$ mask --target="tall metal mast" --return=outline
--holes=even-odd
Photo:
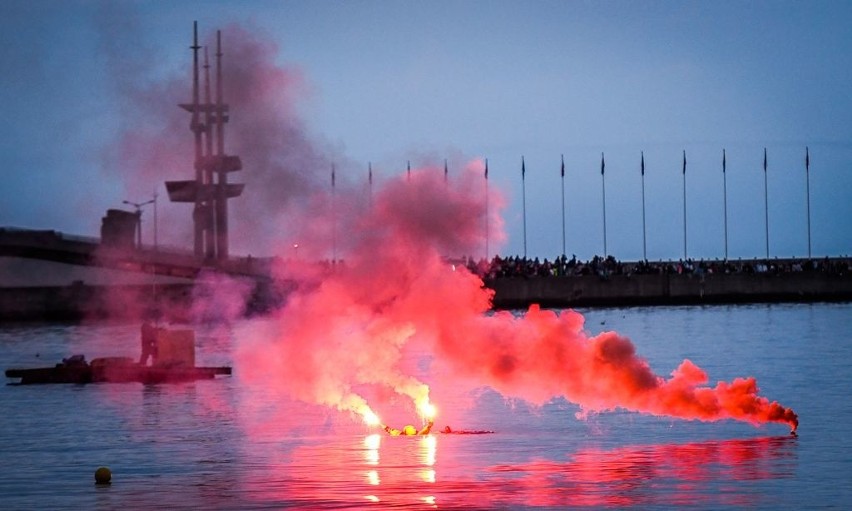
[[[226,260],[229,256],[228,246],[229,242],[228,229],[228,207],[227,203],[228,193],[228,180],[227,175],[230,170],[239,170],[239,168],[229,169],[225,164],[224,139],[225,106],[223,102],[222,67],[221,62],[223,54],[221,47],[221,31],[217,31],[216,76],[216,137],[217,143],[216,154],[218,181],[216,188],[216,230],[217,234],[216,241],[217,252],[219,260]]]
[[[204,165],[203,196],[205,207],[205,259],[210,260],[216,259],[216,245],[215,241],[216,223],[214,203],[215,198],[212,190],[213,180],[213,165],[211,165],[213,153],[213,113],[209,107],[211,103],[211,94],[208,49],[204,46],[204,107],[204,132],[205,144]]]
[[[196,187],[200,186],[203,182],[202,147],[202,133],[204,128],[199,121],[199,71],[198,52],[200,48],[198,41],[197,20],[193,25],[193,44],[191,48],[193,52],[193,79],[191,112],[192,118],[190,128],[194,135],[195,147],[195,154],[194,163]],[[193,214],[194,232],[194,252],[197,258],[203,258],[204,250],[205,210],[201,193],[195,193],[193,198],[194,206]]]
[[[208,58],[205,47],[205,93],[204,104],[200,103],[199,71],[197,21],[193,33],[193,80],[192,103],[178,105],[192,114],[192,119],[190,127],[195,139],[195,180],[167,181],[166,186],[171,202],[191,202],[195,204],[193,215],[195,237],[194,250],[197,258],[209,261],[225,261],[228,257],[228,219],[227,200],[241,195],[244,184],[228,184],[227,173],[243,169],[240,157],[224,154],[224,123],[228,121],[228,105],[223,102],[221,56],[221,33],[217,31],[216,103],[212,99]],[[204,122],[199,118],[204,113]]]

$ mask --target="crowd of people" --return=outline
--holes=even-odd
[[[469,258],[464,262],[470,270],[486,280],[511,277],[563,277],[593,275],[604,278],[614,275],[681,274],[776,274],[800,272],[820,272],[834,274],[841,274],[852,272],[852,258],[830,258],[814,259],[810,258],[734,260],[694,260],[621,262],[612,256],[604,257],[596,256],[588,261],[580,261],[574,256],[570,259],[563,255],[552,260],[514,256],[504,258],[498,255],[489,261]]]

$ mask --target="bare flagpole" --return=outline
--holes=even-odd
[[[336,232],[337,222],[335,188],[336,188],[335,166],[332,162],[331,171],[332,204],[333,237],[333,252],[332,267],[336,266],[337,256],[337,239]]]
[[[805,169],[806,167],[806,182],[807,204],[807,218],[808,240],[808,256],[809,260],[812,256],[811,247],[811,232],[810,209],[810,202],[809,179],[809,150],[806,145]]]
[[[728,261],[728,226],[727,203],[727,195],[726,172],[726,152],[724,148],[723,149],[722,169],[723,173],[723,200],[724,222],[724,238],[725,260]]]
[[[521,171],[522,183],[522,189],[523,219],[523,235],[524,257],[525,259],[527,256],[527,232],[526,211],[525,188],[525,165],[524,158],[522,155],[522,167]]]
[[[373,176],[371,162],[368,162],[368,181],[369,203],[369,207],[372,211],[373,199]]]
[[[602,192],[602,202],[603,224],[603,236],[604,260],[607,256],[607,246],[606,223],[606,210],[605,187],[605,165],[604,154],[602,151],[601,166]]]
[[[769,259],[769,226],[768,203],[768,189],[767,166],[767,152],[765,147],[764,150],[764,158],[763,162],[764,178],[765,216],[765,230],[766,252],[766,258]]]
[[[487,264],[489,256],[489,209],[488,178],[488,160],[486,157],[485,162],[485,169],[484,173],[485,183],[485,204],[486,208],[485,229],[485,239],[486,243],[485,248],[485,259]]]
[[[561,181],[562,203],[562,251],[563,259],[566,255],[566,240],[565,217],[565,186],[564,179],[565,175],[564,154],[561,157]]]
[[[687,253],[687,206],[686,183],[686,170],[687,162],[684,149],[683,154],[683,163],[682,167],[683,183],[683,217],[684,237],[683,235],[684,243],[684,261],[688,260]]]
[[[640,165],[641,173],[642,204],[642,214],[643,236],[643,260],[647,262],[647,257],[646,230],[646,222],[645,199],[645,173],[644,150],[641,153],[641,161]]]

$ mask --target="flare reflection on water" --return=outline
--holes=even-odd
[[[609,450],[583,449],[569,455],[566,462],[539,460],[513,465],[496,465],[489,469],[511,478],[513,485],[510,491],[501,491],[499,484],[493,488],[494,505],[519,505],[518,496],[523,495],[523,504],[535,506],[645,506],[649,505],[684,506],[755,506],[765,496],[751,495],[747,492],[729,493],[719,491],[728,480],[755,484],[765,480],[775,480],[793,477],[796,463],[795,436],[785,436],[739,440],[714,441],[682,444],[667,444],[630,446]]]
[[[321,439],[298,446],[286,455],[287,463],[271,460],[266,469],[279,470],[277,477],[259,476],[250,494],[269,505],[358,506],[352,499],[358,494],[365,501],[396,507],[504,508],[634,506],[760,506],[773,503],[757,490],[762,484],[794,477],[797,463],[797,437],[785,436],[670,444],[629,445],[607,449],[583,447],[554,454],[558,459],[546,459],[537,455],[510,463],[501,462],[477,464],[486,461],[495,444],[476,437],[457,437],[435,434],[425,437],[389,437],[372,434],[342,439]],[[512,436],[502,440],[513,446],[524,440]],[[738,486],[739,491],[724,491],[725,486]],[[495,454],[490,456],[499,460],[502,456]]]

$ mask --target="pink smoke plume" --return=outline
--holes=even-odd
[[[493,186],[487,195],[483,161],[476,160],[446,182],[439,166],[412,169],[412,176],[378,182],[369,204],[363,189],[349,184],[340,171],[335,185],[329,186],[332,161],[342,170],[347,163],[308,134],[295,106],[308,92],[299,70],[277,64],[278,48],[259,31],[233,26],[223,28],[225,99],[233,112],[227,128],[226,153],[241,156],[244,168],[232,181],[248,183],[243,197],[231,202],[233,246],[263,254],[275,249],[283,261],[276,277],[296,283],[285,306],[275,314],[281,335],[248,346],[237,354],[245,375],[299,399],[361,414],[368,423],[378,420],[369,402],[383,408],[396,394],[411,400],[422,414],[430,413],[429,388],[405,363],[406,349],[426,350],[454,369],[452,378],[476,381],[505,395],[540,404],[561,396],[588,410],[622,409],[689,419],[787,423],[794,431],[798,424],[795,412],[759,395],[755,380],[749,377],[707,387],[707,374],[687,359],[667,378],[655,374],[628,339],[610,331],[591,338],[583,332],[583,317],[572,311],[557,313],[533,307],[522,317],[503,312],[489,315],[491,291],[459,261],[466,256],[479,256],[489,240],[497,248],[504,237],[500,213],[505,201]],[[131,63],[124,52],[114,55],[128,73],[117,87],[127,108],[119,139],[106,159],[110,168],[120,169],[129,193],[145,194],[164,180],[193,178],[189,116],[175,105],[190,100],[191,55],[188,51],[181,75],[152,83],[138,78],[151,68],[138,63],[152,60],[139,54]],[[190,205],[162,204],[163,239],[186,243],[191,238]],[[314,260],[335,258],[332,267],[316,266]],[[204,39],[210,44],[214,36],[211,30]]]
[[[478,317],[461,314],[454,316],[453,328],[438,324],[435,334],[438,351],[453,363],[457,370],[473,374],[503,394],[541,404],[555,397],[563,397],[590,411],[622,409],[672,417],[710,421],[732,419],[758,424],[766,422],[787,423],[794,432],[798,425],[797,415],[791,410],[758,395],[755,378],[739,378],[730,383],[720,382],[714,387],[704,386],[708,381],[707,373],[687,359],[666,378],[655,374],[645,359],[638,356],[630,340],[614,332],[605,332],[590,338],[583,331],[583,316],[573,311],[556,312],[543,310],[533,304],[522,318],[504,312],[488,317]]]
[[[340,218],[342,262],[328,269],[292,261],[279,267],[278,278],[298,281],[300,287],[289,296],[287,305],[277,314],[283,336],[261,349],[254,348],[241,352],[239,361],[252,369],[250,376],[275,385],[296,398],[359,413],[367,417],[373,413],[366,400],[356,389],[367,386],[409,397],[421,415],[430,416],[429,387],[412,376],[402,367],[403,349],[418,333],[415,321],[419,301],[437,301],[460,285],[477,291],[481,300],[480,309],[488,307],[488,293],[481,290],[481,282],[467,271],[452,272],[444,256],[480,252],[486,224],[485,192],[481,187],[483,162],[475,161],[456,179],[446,182],[434,168],[414,169],[410,180],[403,178],[389,182],[379,190],[372,208],[360,215]],[[498,192],[491,198],[494,208],[489,214],[496,242],[501,239],[502,227],[498,212],[503,202]],[[306,222],[326,222],[327,218],[305,218]],[[352,199],[347,196],[340,196],[341,203]]]
[[[426,350],[452,369],[452,378],[465,378],[493,388],[503,395],[539,404],[560,396],[590,411],[621,409],[666,416],[709,421],[732,419],[753,423],[781,422],[796,430],[798,422],[795,412],[759,395],[754,378],[743,378],[709,387],[706,373],[687,359],[667,377],[656,375],[627,338],[610,331],[590,338],[583,330],[583,317],[575,311],[552,312],[533,306],[522,317],[504,311],[489,315],[491,293],[476,275],[446,258],[477,251],[485,235],[485,203],[479,161],[458,180],[446,185],[434,169],[417,170],[410,181],[403,179],[389,182],[376,196],[374,206],[361,217],[347,220],[345,264],[325,273],[316,272],[300,280],[312,283],[299,288],[278,315],[283,335],[269,346],[277,365],[270,367],[263,361],[269,354],[245,354],[244,361],[265,378],[277,374],[280,387],[295,397],[355,411],[368,400],[354,390],[366,385],[388,389],[418,402],[428,399],[428,385],[412,378],[401,363],[406,345]],[[281,274],[299,280],[298,271],[285,267]],[[502,199],[495,193],[491,203],[502,207]],[[490,224],[499,229],[499,216]]]

